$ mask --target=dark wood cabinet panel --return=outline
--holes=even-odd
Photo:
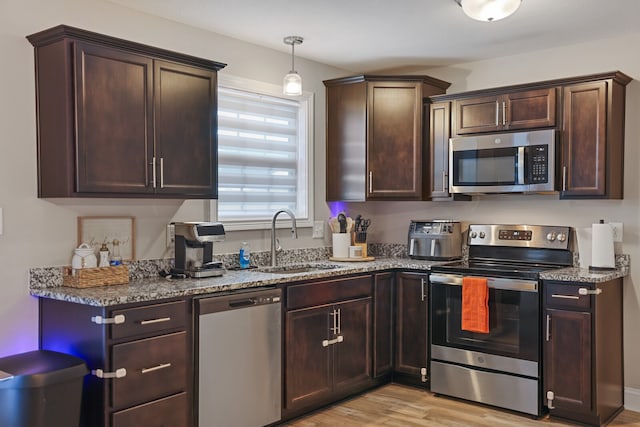
[[[532,129],[556,126],[556,88],[546,88],[533,90],[523,91],[480,97],[462,99],[454,101],[455,121],[455,133],[459,135],[513,130],[520,129]]]
[[[393,367],[393,317],[394,313],[393,306],[394,273],[379,273],[374,275],[374,307],[373,326],[374,330],[373,337],[374,342],[373,347],[373,376],[377,378],[390,373]]]
[[[411,382],[417,384],[425,383],[428,377],[428,275],[415,273],[399,272],[396,276],[396,314],[394,373],[401,374]],[[427,373],[423,376],[424,369]]]
[[[179,194],[217,198],[217,111],[217,87],[216,72],[157,60],[154,62],[155,72],[154,110],[155,114],[155,158],[159,162],[160,178],[156,191],[163,194]]]
[[[364,75],[325,81],[327,101],[327,201],[401,200],[423,200],[429,192],[423,163],[427,154],[423,148],[425,134],[424,130],[428,124],[423,122],[423,97],[443,93],[450,84],[427,76],[370,76]]]
[[[144,197],[217,198],[217,71],[226,65],[61,25],[27,37],[35,47],[38,132],[38,197]]]
[[[553,403],[554,408],[580,412],[590,412],[592,408],[591,396],[591,369],[592,365],[591,356],[591,314],[587,312],[577,312],[561,310],[548,309],[545,314],[549,319],[549,336],[545,346],[545,376],[547,380],[544,388],[554,394]]]
[[[292,410],[329,397],[332,391],[331,360],[331,347],[322,345],[323,341],[329,340],[329,306],[324,306],[301,309],[287,312],[285,326],[286,330],[285,371],[285,408]]]
[[[566,86],[563,91],[563,115],[562,176],[563,180],[561,198],[600,198],[623,199],[624,153],[624,130],[625,86],[630,80],[616,74],[616,78]]]
[[[430,160],[430,190],[432,199],[446,199],[451,196],[448,190],[449,170],[449,140],[451,133],[450,102],[441,102],[428,105],[424,110],[429,112],[429,119],[430,127],[429,132]]]
[[[183,392],[176,395],[165,398],[149,403],[114,413],[112,423],[112,427],[183,427],[190,424],[189,417],[189,402],[187,394]]]
[[[332,346],[334,354],[334,387],[338,392],[342,389],[348,390],[355,384],[368,381],[372,376],[372,345],[371,341],[372,327],[371,313],[372,297],[343,303],[336,305],[339,327],[338,336],[343,337],[341,341]]]
[[[599,283],[575,283],[544,281],[543,317],[545,336],[543,343],[543,397],[552,417],[558,417],[590,425],[598,426],[606,424],[623,409],[624,381],[623,377],[622,306],[622,278]]]
[[[153,72],[152,60],[147,57],[88,43],[76,42],[74,48],[76,75],[77,134],[76,145],[78,154],[76,179],[78,192],[115,193],[143,193],[150,192],[147,170],[151,160],[153,143],[152,110],[151,99]]]

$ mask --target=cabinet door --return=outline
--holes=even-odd
[[[352,385],[356,385],[371,378],[372,374],[372,365],[371,361],[372,349],[371,339],[372,331],[371,313],[372,297],[337,304],[334,308],[334,314],[337,318],[338,330],[333,334],[337,337],[342,337],[341,341],[332,344],[334,369],[334,389],[338,392],[347,389]]]
[[[167,62],[155,61],[155,142],[156,192],[160,194],[179,194],[188,197],[217,198],[217,92],[216,72]]]
[[[405,374],[421,380],[421,369],[428,367],[428,302],[427,298],[428,286],[428,275],[409,273],[398,273],[396,283],[396,304],[397,308],[396,327],[396,335],[394,371]]]
[[[331,345],[324,346],[322,342],[329,339],[329,314],[332,310],[330,305],[289,311],[286,313],[285,388],[285,405],[288,410],[300,408],[329,397],[331,393],[331,365],[330,361]]]
[[[150,58],[88,43],[76,42],[74,51],[76,83],[75,89],[77,126],[76,143],[76,191],[80,193],[145,193],[154,191],[149,181],[150,177],[153,138],[152,115],[152,62]]]
[[[449,149],[450,127],[450,102],[441,102],[430,105],[429,111],[430,113],[429,121],[430,125],[429,141],[430,145],[431,173],[430,180],[431,198],[448,198],[450,195],[448,189]]]
[[[544,343],[544,397],[546,403],[551,405],[554,409],[550,408],[552,415],[555,411],[560,415],[566,412],[570,412],[587,414],[592,412],[592,339],[591,315],[589,312],[548,309],[545,312],[548,330],[546,339]],[[548,402],[549,392],[553,392],[553,401]]]
[[[563,165],[562,176],[563,180],[561,197],[565,198],[574,197],[604,197],[606,193],[606,152],[607,82],[597,82],[573,85],[565,87],[563,95],[564,101],[563,113],[564,123],[562,143],[562,153]]]
[[[373,335],[374,343],[373,361],[374,377],[378,377],[391,372],[393,359],[393,316],[394,310],[392,309],[393,285],[393,273],[379,273],[374,276],[374,331]]]
[[[421,84],[408,82],[370,82],[368,89],[368,132],[367,165],[368,172],[367,199],[391,199],[420,200],[422,193],[422,95]]]
[[[496,96],[483,97],[464,99],[454,101],[455,121],[455,131],[458,135],[487,132],[494,132],[501,129],[500,104],[501,97]]]
[[[556,120],[556,88],[543,89],[519,92],[503,95],[502,106],[503,124],[505,128],[513,130],[518,129],[529,129],[555,126]]]

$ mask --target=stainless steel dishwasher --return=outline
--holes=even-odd
[[[259,291],[238,292],[221,296],[205,297],[196,299],[197,320],[196,329],[198,340],[196,353],[198,370],[196,382],[198,405],[198,427],[260,427],[279,421],[281,417],[281,389],[282,385],[281,358],[281,290],[273,288]]]

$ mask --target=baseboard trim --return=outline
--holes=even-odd
[[[624,390],[624,406],[626,410],[632,410],[630,411],[640,412],[640,389],[635,388],[625,387]]]

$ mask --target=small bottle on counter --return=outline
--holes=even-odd
[[[99,263],[98,267],[107,267],[110,265],[109,262],[109,250],[105,243],[103,243],[99,251],[100,256]]]
[[[243,241],[241,244],[241,247],[239,253],[239,263],[241,268],[244,269],[249,267],[250,265],[250,248],[248,243]]]

